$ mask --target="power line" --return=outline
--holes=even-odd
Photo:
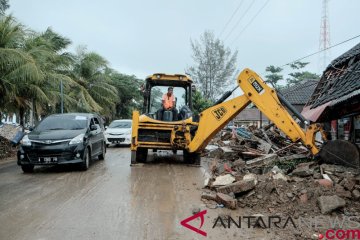
[[[239,4],[235,11],[234,11],[232,15],[228,21],[225,25],[221,32],[222,33],[220,33],[218,38],[220,38],[223,33],[233,18],[239,9],[242,5],[242,4],[244,1],[242,0]]]
[[[330,49],[334,47],[338,46],[352,40],[357,38],[360,37],[360,35],[358,35],[353,37],[336,44],[321,50],[311,54],[305,56],[290,62],[279,67],[281,68],[294,63],[302,60],[309,57],[317,54]]]
[[[255,19],[265,7],[268,4],[269,0],[267,0],[264,4],[254,16],[242,30],[235,38],[234,40],[231,44],[232,46],[235,42],[247,28]]]
[[[225,42],[231,34],[238,25],[243,18],[248,12],[252,6],[254,4],[255,0],[253,0],[246,10],[243,14],[238,20],[234,26],[224,40]]]

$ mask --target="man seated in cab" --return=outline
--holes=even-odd
[[[168,87],[168,92],[163,95],[162,98],[162,107],[160,110],[160,119],[163,119],[163,115],[164,111],[172,111],[173,115],[173,121],[177,121],[178,119],[178,112],[176,108],[176,99],[173,93],[173,87]]]

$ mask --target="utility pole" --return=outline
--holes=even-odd
[[[328,4],[329,0],[323,0],[322,3],[322,14],[320,28],[319,49],[320,51],[323,50],[319,57],[319,69],[320,71],[324,71],[327,66],[329,61],[330,55],[326,49],[330,47],[330,28],[328,16]]]
[[[61,100],[61,114],[63,114],[63,84],[62,79],[60,85]]]

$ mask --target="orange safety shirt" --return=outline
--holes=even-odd
[[[166,94],[168,93],[165,93],[162,98],[162,99],[164,102],[164,108],[167,109],[172,108],[174,105],[175,99],[173,94],[172,93],[170,97]]]

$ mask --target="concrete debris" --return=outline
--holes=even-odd
[[[213,193],[203,192],[201,198],[202,199],[211,200],[215,201],[217,200],[216,195],[217,194]]]
[[[315,180],[315,182],[322,186],[326,188],[332,188],[333,186],[333,182],[331,180],[325,179],[317,179],[319,180]]]
[[[292,172],[292,175],[301,177],[305,177],[313,175],[314,171],[315,170],[309,167],[312,165],[314,165],[314,162],[308,162],[306,163],[302,163],[298,165],[297,165],[296,169]]]
[[[231,209],[236,209],[237,207],[237,200],[226,194],[221,193],[217,193],[216,196],[217,202],[223,204],[227,207]]]
[[[345,200],[344,200],[336,195],[332,195],[334,196],[322,196],[318,198],[318,203],[322,214],[326,214],[330,213],[335,210],[339,208],[344,207],[346,204]]]
[[[257,175],[252,173],[250,173],[246,174],[243,178],[243,180],[246,180],[244,181],[249,180],[254,180],[256,186],[257,182],[258,184]]]
[[[344,214],[352,214],[360,211],[360,177],[358,169],[319,163],[309,160],[309,151],[298,143],[292,143],[284,137],[275,129],[259,130],[255,128],[249,128],[245,131],[233,131],[229,133],[223,133],[221,138],[213,139],[210,143],[218,148],[208,147],[208,156],[216,156],[209,159],[211,176],[207,176],[205,187],[211,192],[202,193],[202,201],[211,201],[211,208],[218,204],[231,209],[242,208],[249,208],[254,212],[269,211],[269,214],[282,214],[297,217],[314,217],[323,214],[328,214],[339,208],[344,207]],[[346,206],[345,199],[350,202]]]
[[[353,191],[352,192],[352,196],[354,200],[359,200],[360,198],[360,191],[356,189]]]
[[[277,160],[278,158],[279,157],[275,154],[269,154],[264,156],[263,156],[250,160],[246,162],[247,166],[266,165],[269,164]]]
[[[235,179],[232,175],[228,174],[227,174],[225,175],[224,175],[217,177],[213,183],[212,182],[212,186],[221,186],[228,185],[234,182],[235,180]]]
[[[218,188],[217,191],[221,193],[225,193],[227,194],[231,193],[231,192],[235,194],[242,193],[248,191],[256,187],[255,179],[251,179],[249,180],[244,180],[229,184]]]
[[[271,177],[275,180],[280,180],[287,181],[287,179],[288,181],[287,176],[285,176],[282,172],[281,174],[280,172],[276,174]]]

